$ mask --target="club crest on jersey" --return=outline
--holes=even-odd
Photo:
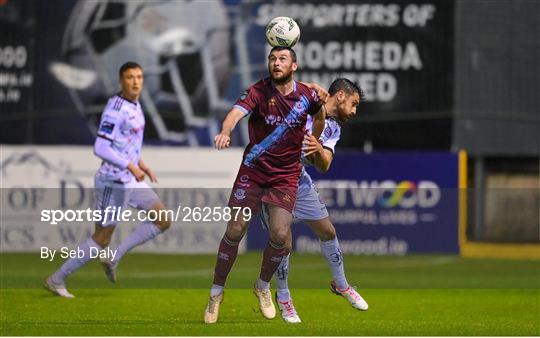
[[[234,196],[237,200],[241,200],[245,198],[246,197],[246,193],[244,189],[241,189],[239,188],[235,191]]]
[[[325,128],[324,131],[324,136],[327,138],[325,139],[329,139],[332,135],[332,130],[329,128]]]
[[[268,106],[276,106],[276,101],[275,97],[273,97],[269,99],[268,102]]]

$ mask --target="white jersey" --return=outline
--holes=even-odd
[[[332,117],[325,119],[325,126],[319,138],[319,140],[322,144],[324,148],[329,149],[333,154],[335,151],[335,147],[340,138],[341,134],[341,127],[337,121]],[[310,116],[308,116],[306,124],[306,129],[312,134],[313,122],[313,118]],[[302,153],[301,162],[304,166],[311,166],[312,164]]]
[[[138,164],[140,158],[145,124],[145,118],[140,103],[129,100],[118,95],[116,95],[110,98],[103,112],[100,123],[97,136],[111,141],[111,147],[118,155],[128,163]],[[125,168],[121,168],[107,161],[103,161],[98,171],[97,175],[100,179],[113,181],[128,182],[133,179],[133,175]]]
[[[328,212],[324,203],[320,197],[314,184],[309,174],[302,168],[301,176],[300,176],[295,206],[293,212],[293,216],[298,219],[307,220],[319,220],[329,216]],[[338,122],[333,118],[327,118],[325,121],[325,126],[319,139],[323,146],[334,153],[336,145],[340,138],[341,132],[341,128]],[[308,120],[306,126],[312,132],[312,119],[308,115]],[[306,158],[302,157],[302,163],[306,166],[312,165]],[[263,210],[263,221],[267,222],[265,218],[264,209]]]
[[[319,139],[322,143],[323,147],[330,150],[334,153],[336,145],[340,138],[341,134],[341,127],[334,117],[330,117],[325,120],[325,126],[321,135]],[[312,133],[313,121],[312,116],[308,116],[308,119],[306,123],[306,128]]]

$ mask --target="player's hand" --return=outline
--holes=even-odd
[[[303,146],[302,150],[304,151],[304,155],[307,157],[311,155],[317,153],[321,153],[323,150],[323,146],[314,136],[310,134],[309,134],[304,137]]]
[[[306,83],[306,84],[308,87],[316,92],[318,97],[321,102],[326,103],[327,100],[330,95],[329,95],[328,91],[316,83]]]
[[[138,183],[144,180],[145,176],[145,172],[139,168],[140,167],[134,165],[131,163],[130,163],[127,168],[132,173]]]
[[[143,171],[147,174],[150,179],[152,183],[158,183],[157,176],[153,171],[153,170],[148,167],[146,168],[144,168]]]
[[[215,136],[214,140],[215,144],[215,148],[218,150],[221,150],[230,146],[230,137],[228,134],[221,132],[221,133]]]

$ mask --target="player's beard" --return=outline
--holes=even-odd
[[[271,72],[271,77],[273,82],[278,85],[279,85],[287,83],[292,80],[293,73],[292,71],[288,71],[288,72],[281,70],[283,71],[281,71],[283,75],[281,77],[277,78]]]

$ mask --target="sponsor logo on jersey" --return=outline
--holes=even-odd
[[[114,128],[115,124],[107,121],[103,121],[103,122],[99,130],[99,131],[104,133],[107,134],[111,134]]]

